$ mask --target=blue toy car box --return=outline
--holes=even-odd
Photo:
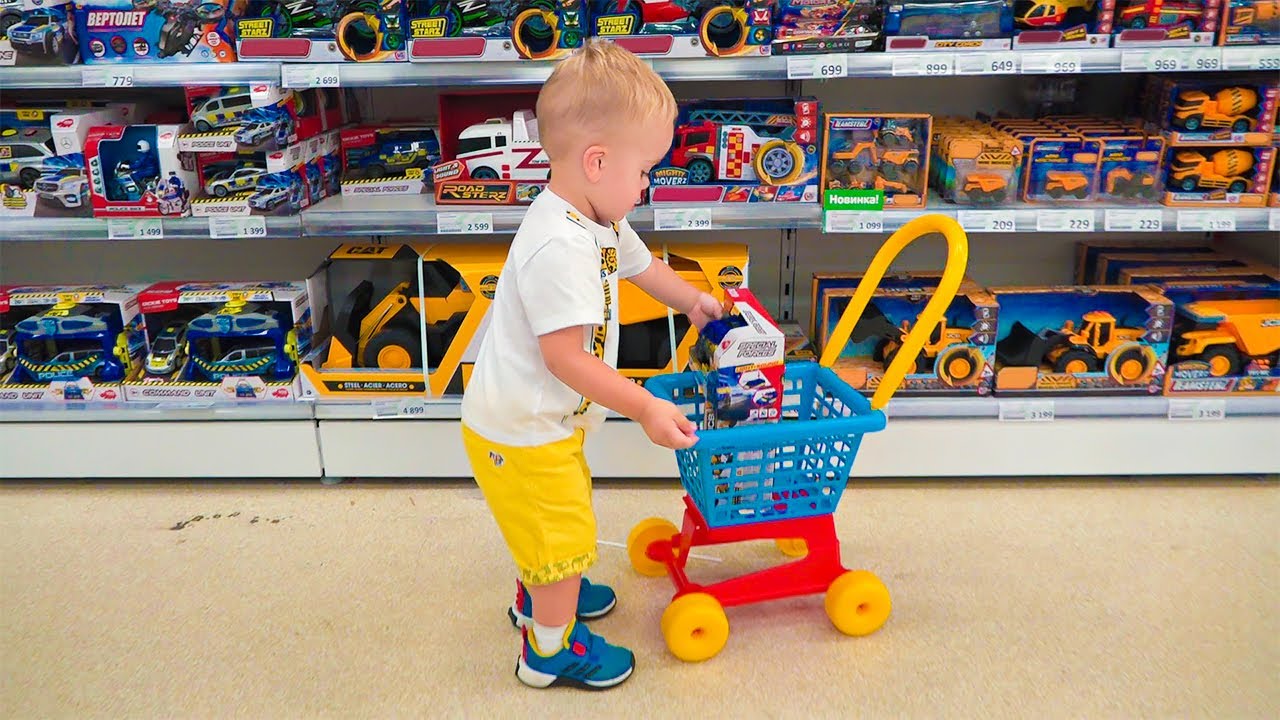
[[[311,308],[304,282],[165,282],[144,289],[139,296],[147,343],[146,361],[139,377],[125,384],[125,396],[132,401],[162,402],[291,402],[298,397],[297,361],[309,350],[312,336]]]
[[[179,139],[179,149],[188,152],[230,152],[278,150],[338,128],[343,124],[346,111],[344,93],[331,89],[315,89],[293,90],[266,83],[244,86],[193,86],[185,88],[192,132],[184,133]]]
[[[431,192],[432,168],[442,160],[440,143],[435,128],[421,125],[398,124],[381,126],[363,126],[343,129],[341,135],[342,194],[351,197],[378,197],[390,195],[417,195]]]
[[[0,8],[0,67],[16,66],[21,67],[61,65],[76,63],[80,52],[76,37],[75,7],[70,0],[6,0]]]
[[[722,318],[709,322],[702,330],[691,353],[692,365],[699,374],[699,384],[704,400],[703,429],[708,430],[779,421],[781,417],[785,352],[784,334],[751,291],[744,288],[725,289],[726,312]]]
[[[245,0],[244,10],[237,15],[236,32],[240,57],[246,60],[270,60],[282,62],[394,62],[406,60],[406,21],[405,8],[400,0]]]
[[[773,2],[769,0],[590,0],[591,35],[609,39],[638,55],[656,57],[707,57],[764,56],[772,54]]]
[[[408,21],[409,59],[415,61],[518,60],[525,59],[548,60],[561,58],[584,44],[589,28],[586,0],[404,0]]]
[[[177,137],[190,127],[185,125],[122,125],[91,128],[86,143],[85,154],[90,186],[90,198],[96,217],[175,217],[188,215],[192,190],[199,183],[194,154],[178,151]]]
[[[124,399],[122,384],[139,373],[145,345],[138,301],[139,286],[0,286],[0,373],[0,404],[18,402],[118,402]]]
[[[890,0],[886,6],[884,30],[886,51],[892,52],[907,51],[1006,50],[1011,47],[1013,28],[1011,4],[1006,0],[962,0],[957,2],[921,0],[916,2]]]
[[[176,63],[235,62],[237,58],[232,19],[243,0],[78,0],[76,21],[82,59],[86,63]]]

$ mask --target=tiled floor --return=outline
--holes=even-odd
[[[729,610],[732,632],[724,652],[702,665],[683,664],[666,653],[657,622],[671,592],[667,581],[634,576],[621,549],[604,544],[595,579],[615,583],[622,599],[617,612],[597,625],[606,636],[637,651],[639,670],[625,686],[604,694],[524,689],[512,675],[517,639],[503,612],[512,590],[510,562],[476,490],[456,485],[183,484],[0,484],[0,718],[388,718],[675,718],[995,718],[1276,718],[1280,713],[1280,490],[1275,483],[1233,481],[1216,483],[965,484],[869,485],[849,489],[837,516],[847,564],[877,571],[894,593],[894,615],[879,634],[857,640],[836,634],[816,597]],[[596,491],[602,539],[622,542],[633,522],[653,514],[677,518],[677,487],[609,484]],[[772,547],[758,543],[701,550],[720,561],[691,560],[691,572],[712,579],[780,559]]]

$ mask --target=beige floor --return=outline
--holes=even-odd
[[[0,485],[0,718],[387,718],[675,718],[843,718],[1136,717],[1280,718],[1280,494],[1276,484],[1119,483],[1058,485],[882,485],[852,489],[837,515],[847,563],[879,572],[895,596],[894,616],[879,634],[858,640],[837,635],[816,598],[731,609],[732,634],[723,654],[702,665],[681,664],[666,653],[657,622],[671,592],[666,582],[632,575],[621,550],[605,545],[596,578],[617,583],[620,610],[597,626],[610,638],[634,647],[640,666],[631,682],[607,694],[525,690],[512,675],[517,638],[502,613],[512,591],[508,561],[477,493],[467,487],[434,485],[204,484]],[[634,521],[654,513],[676,518],[678,489],[614,484],[597,491],[602,538],[621,541]],[[757,543],[709,549],[693,570],[709,579],[778,559],[770,547]]]

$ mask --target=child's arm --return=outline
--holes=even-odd
[[[637,384],[625,378],[598,358],[582,349],[584,333],[592,329],[581,326],[571,326],[540,336],[539,343],[545,364],[555,377],[590,401],[611,409],[641,424],[650,440],[656,444],[673,449],[690,448],[697,440],[696,427],[673,403],[657,398]]]
[[[664,262],[654,259],[645,270],[628,279],[638,287],[654,298],[677,311],[687,314],[694,326],[700,330],[709,320],[721,317],[723,310],[722,304],[709,294],[698,290],[684,280]]]

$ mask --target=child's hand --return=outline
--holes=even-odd
[[[697,442],[696,425],[691,421],[671,402],[654,397],[647,405],[638,419],[647,435],[654,444],[672,449],[683,449],[691,447]]]
[[[704,292],[698,298],[688,313],[688,317],[693,325],[700,331],[709,321],[722,317],[724,309],[722,304],[711,295]]]

